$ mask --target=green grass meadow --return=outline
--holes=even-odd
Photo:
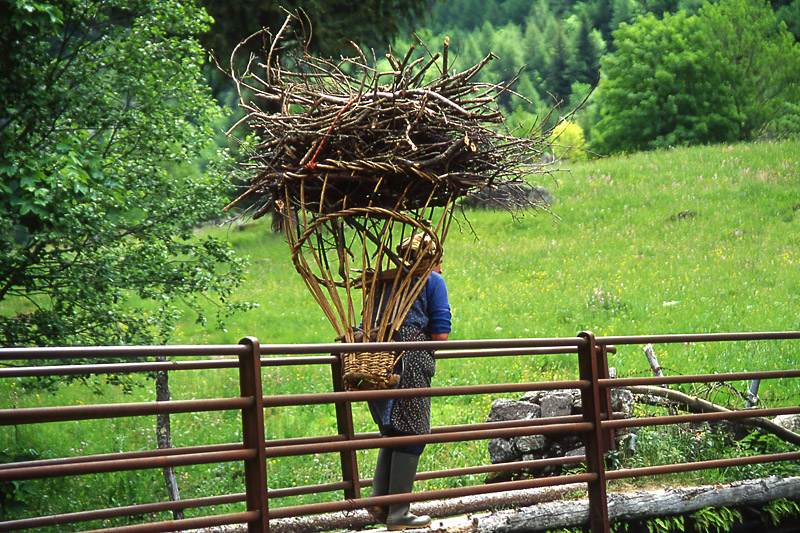
[[[445,244],[444,271],[453,312],[453,339],[563,337],[591,329],[597,336],[719,332],[800,330],[800,140],[770,144],[723,145],[643,153],[571,164],[569,170],[532,178],[530,183],[546,187],[556,199],[550,212],[529,213],[516,220],[504,211],[467,211],[459,213]],[[212,323],[204,327],[187,318],[177,329],[175,344],[222,344],[238,342],[244,336],[256,336],[262,344],[331,342],[335,334],[294,270],[283,235],[269,233],[269,222],[257,222],[202,230],[226,239],[250,262],[249,279],[237,297],[258,303],[258,309],[226,319],[224,328]],[[155,448],[155,419],[120,419],[6,428],[0,431],[0,448],[8,458],[33,453],[40,458]],[[10,517],[161,500],[167,498],[158,471],[83,477],[66,484],[59,480],[27,482],[14,489],[19,505]],[[800,342],[758,342],[657,345],[654,349],[667,375],[799,368]],[[570,356],[527,357],[439,361],[435,386],[564,379],[577,376],[577,362]],[[97,394],[83,384],[63,384],[56,395],[30,389],[23,381],[8,380],[0,385],[5,408],[58,404],[105,403],[154,400],[154,383],[146,379],[128,395],[96,378]],[[236,412],[173,415],[172,428],[175,446],[237,441],[242,435]],[[337,428],[332,406],[308,406],[267,410],[268,438],[329,434]],[[339,480],[336,455],[269,460],[268,475],[271,488]],[[177,469],[183,498],[242,491],[243,485],[240,463]],[[173,399],[228,397],[238,395],[238,378],[233,371],[183,371],[170,374]],[[265,395],[330,391],[330,370],[322,366],[265,368]],[[421,459],[421,471],[489,463],[485,442],[430,445]],[[468,397],[433,399],[434,426],[484,421],[494,397]],[[650,371],[641,346],[623,346],[609,359],[619,376],[647,375]],[[797,405],[800,400],[800,383],[781,380],[762,384],[761,397],[766,406]],[[417,490],[481,483],[482,476],[418,483]],[[365,405],[354,405],[356,431],[375,431]],[[273,507],[339,498],[339,493],[270,502]],[[362,478],[371,476],[375,452],[358,452]],[[746,390],[747,383],[732,383],[738,390]]]

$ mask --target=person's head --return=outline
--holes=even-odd
[[[410,265],[417,263],[435,262],[433,270],[439,272],[441,271],[440,264],[441,256],[437,256],[438,249],[437,244],[431,236],[424,233],[418,233],[405,239],[398,245],[396,249],[399,256]]]

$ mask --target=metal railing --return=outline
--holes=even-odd
[[[365,344],[260,345],[256,339],[246,338],[236,345],[0,349],[0,364],[5,361],[118,358],[130,362],[0,368],[0,379],[52,375],[147,372],[238,368],[239,397],[155,402],[0,409],[0,426],[211,411],[239,411],[242,423],[242,442],[36,460],[0,464],[0,482],[241,461],[244,467],[243,492],[38,517],[0,522],[0,532],[115,518],[236,503],[246,511],[120,527],[116,530],[150,532],[173,531],[246,523],[249,531],[269,531],[269,521],[281,518],[351,510],[392,503],[439,499],[584,482],[588,487],[591,531],[609,532],[609,520],[606,493],[608,480],[729,466],[800,459],[800,452],[795,452],[618,470],[606,470],[605,454],[613,445],[613,431],[642,426],[725,420],[800,413],[800,407],[792,407],[615,420],[610,406],[610,390],[617,387],[800,377],[800,368],[773,371],[650,378],[611,378],[606,355],[620,345],[698,342],[731,342],[800,339],[800,332],[790,332],[598,337],[587,331],[574,338],[517,339],[369,344],[371,350],[435,349],[437,360],[555,354],[575,354],[579,379],[554,382],[507,383],[374,391],[342,391],[339,353],[364,350]],[[371,478],[361,479],[356,451],[413,444],[449,443],[535,435],[582,434],[586,452],[584,456],[544,459],[497,465],[479,465],[417,474],[417,480],[461,476],[513,469],[584,463],[587,468],[580,473],[393,495],[361,498],[361,487],[371,485]],[[356,402],[399,397],[480,395],[563,389],[580,389],[583,414],[563,417],[435,427],[429,435],[382,438],[375,433],[355,433],[351,405]],[[265,440],[265,408],[333,403],[338,427],[335,434],[275,440]],[[269,459],[319,453],[339,453],[341,466],[341,482],[268,489],[266,464]],[[296,365],[329,365],[333,381],[331,392],[265,396],[262,390],[263,368]],[[278,498],[341,490],[343,499],[270,509],[269,502]],[[130,361],[156,357],[172,359],[167,361]],[[204,359],[173,360],[185,357]]]

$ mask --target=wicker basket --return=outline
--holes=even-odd
[[[390,388],[396,386],[400,377],[393,373],[394,365],[399,356],[394,352],[382,351],[384,352],[369,352],[347,353],[341,354],[342,358],[343,387],[347,390],[369,390]]]

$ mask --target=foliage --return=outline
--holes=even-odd
[[[710,532],[708,533],[728,532],[737,524],[742,522],[742,514],[739,510],[722,507],[723,508],[708,508],[702,509],[689,515],[695,530],[703,533]]]
[[[391,38],[399,35],[402,29],[415,26],[433,0],[401,0],[354,2],[346,0],[294,0],[282,1],[242,0],[221,2],[214,0],[199,0],[213,18],[210,29],[201,36],[201,44],[216,56],[223,65],[227,66],[234,47],[251,34],[265,28],[273,35],[277,34],[287,17],[287,13],[300,9],[301,18],[294,21],[289,29],[290,33],[296,31],[310,40],[308,47],[312,53],[325,57],[337,57],[341,54],[352,55],[355,51],[348,43],[352,41],[366,47],[385,47],[391,42]],[[249,46],[244,49],[263,57],[263,42],[259,41],[256,46]],[[215,93],[220,92],[222,86],[215,86],[224,80],[209,69],[208,75],[214,80]]]
[[[785,499],[781,499],[767,503],[761,508],[759,513],[765,523],[772,525],[777,525],[786,518],[795,518],[800,517],[800,502]]]
[[[800,40],[800,0],[783,0],[779,2],[773,1],[772,4],[775,9],[777,18],[787,24],[787,29],[795,36],[795,39]]]
[[[227,244],[216,238],[193,239],[192,225],[218,211],[222,201],[221,177],[213,171],[215,154],[203,170],[194,164],[212,137],[212,124],[220,115],[199,78],[203,53],[193,36],[206,28],[210,19],[189,2],[58,0],[35,2],[16,0],[3,3],[2,62],[0,139],[3,155],[0,165],[0,300],[6,302],[0,322],[0,345],[72,345],[165,342],[180,315],[176,302],[194,309],[197,320],[206,320],[198,300],[217,296],[223,312],[238,306],[227,300],[241,280],[243,266]],[[148,301],[157,304],[146,311],[139,303]]]
[[[687,16],[683,11],[659,20],[651,13],[632,24],[623,24],[614,34],[617,50],[603,58],[603,76],[596,97],[601,117],[593,132],[593,147],[600,152],[632,151],[680,145],[755,139],[764,134],[774,122],[800,100],[800,74],[794,66],[800,62],[800,48],[766,3],[743,0],[724,0],[703,7],[698,16]]]
[[[563,159],[569,161],[578,161],[587,159],[587,155],[583,148],[585,143],[584,132],[580,125],[568,120],[563,120],[554,129],[550,139],[553,148],[553,152],[556,159]]]
[[[633,25],[643,15],[658,21],[682,11],[686,19],[695,17],[706,2],[702,0],[583,0],[566,2],[543,0],[528,3],[512,1],[449,0],[433,4],[430,19],[422,19],[426,31],[438,36],[448,35],[459,55],[469,55],[468,63],[475,61],[490,51],[495,52],[505,64],[522,54],[520,81],[515,89],[534,103],[521,110],[533,116],[542,117],[540,102],[564,101],[563,109],[571,110],[582,100],[569,90],[577,83],[594,87],[599,77],[601,55],[616,51],[618,44],[611,36],[623,24]],[[669,86],[648,91],[652,96],[665,98],[688,91],[690,96],[679,96],[665,103],[660,111],[662,122],[651,128],[650,135],[666,137],[643,147],[668,146],[677,144],[665,138],[670,134],[669,125],[677,128],[673,136],[679,144],[719,142],[729,139],[749,139],[753,136],[740,135],[740,111],[731,105],[725,106],[732,97],[718,88],[738,78],[725,72],[723,64],[714,64],[712,52],[691,35],[695,27],[673,28],[682,35],[679,39],[693,46],[685,59],[670,57],[661,70],[677,79],[667,79]],[[776,13],[772,16],[760,0],[746,9],[762,11],[760,21],[782,20],[795,37],[800,36],[800,0],[771,0],[771,7]],[[800,131],[800,117],[795,104],[787,100],[784,108],[771,115],[773,122],[766,132],[771,138],[784,138]],[[594,125],[598,122],[599,106],[590,102],[574,115],[589,140],[594,138]],[[485,31],[487,25],[511,35],[510,26],[522,37],[503,38],[502,49],[491,42]],[[791,71],[792,61],[786,56],[777,61],[762,61],[761,65],[781,65],[780,72]],[[646,119],[631,125],[624,124],[617,127],[624,132],[627,128],[633,138],[638,128],[651,125]],[[758,23],[750,31],[758,39],[773,40],[761,34],[765,25]],[[669,44],[669,35],[665,35],[669,56],[681,55],[680,46]],[[654,117],[653,102],[644,102],[652,108],[632,117],[636,119]],[[651,75],[655,68],[647,61],[635,67]],[[642,34],[643,46],[658,56],[659,50],[646,42],[647,35]],[[712,81],[706,82],[700,67],[713,73]],[[639,105],[641,101],[630,98],[623,109]],[[775,48],[768,43],[755,45],[754,50]],[[672,119],[670,114],[677,112],[696,113]],[[693,77],[684,84],[680,77],[688,74]],[[518,112],[514,106],[506,109],[508,115]],[[712,97],[709,105],[703,105],[703,98]],[[702,58],[704,65],[693,65]],[[782,33],[785,38],[791,39],[791,34]],[[723,74],[731,77],[719,80]]]
[[[34,485],[28,481],[0,481],[0,521],[4,521],[9,520],[19,515],[36,497],[36,493]],[[7,449],[0,451],[0,464],[7,463],[27,461],[38,459],[38,454],[33,450],[27,450],[10,456]]]
[[[759,455],[784,453],[794,451],[797,449],[789,445],[783,440],[772,434],[754,431],[742,439],[739,444],[744,455],[752,456]],[[750,465],[746,467],[741,467],[743,472],[749,477],[757,477],[769,474],[787,477],[800,475],[800,466],[795,462],[784,462],[771,465]]]
[[[787,31],[785,24],[780,23],[766,0],[726,0],[704,5],[699,14],[700,46],[711,52],[706,71],[721,70],[719,78],[722,83],[718,90],[731,96],[733,107],[732,118],[737,118],[734,133],[736,140],[750,140],[761,137],[772,125],[777,118],[791,113],[788,106],[800,104],[800,69],[796,68],[800,61],[800,44],[796,43],[793,35]]]
[[[634,24],[625,24],[614,33],[617,50],[603,58],[603,76],[595,96],[601,117],[593,132],[593,148],[600,152],[633,151],[688,144],[699,144],[713,141],[721,142],[732,138],[737,116],[733,116],[730,97],[718,89],[723,82],[716,73],[706,70],[707,56],[698,39],[699,20],[680,11],[677,15],[667,15],[661,21],[651,14],[641,18]]]

